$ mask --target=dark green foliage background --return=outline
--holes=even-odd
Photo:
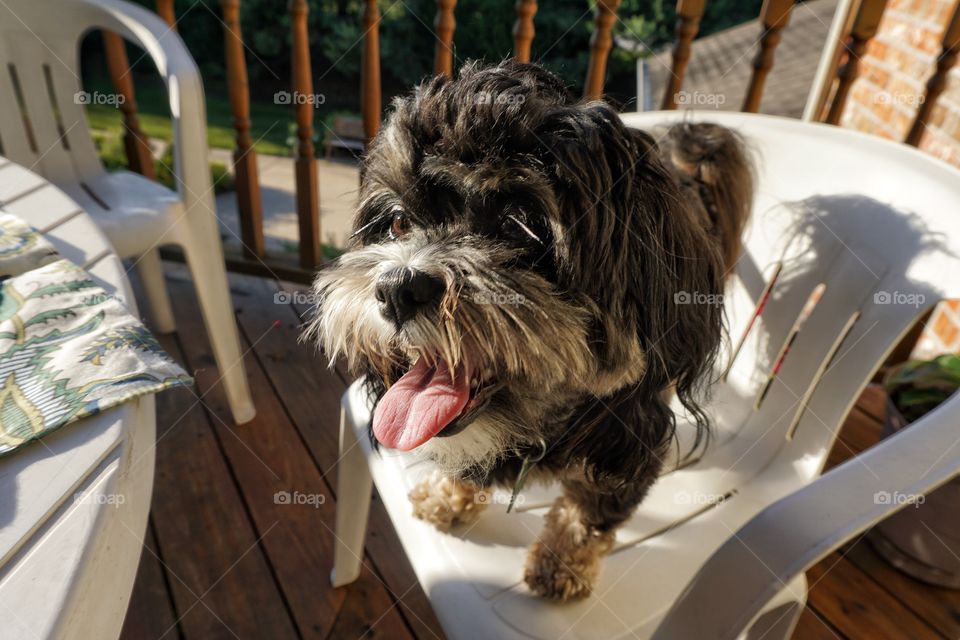
[[[362,30],[360,18],[363,3],[358,0],[311,0],[309,20],[313,69],[317,92],[325,94],[327,109],[358,109]],[[436,9],[435,0],[381,0],[381,50],[383,83],[386,97],[403,90],[431,72],[435,39],[431,32]],[[270,101],[274,91],[288,88],[290,80],[290,22],[287,3],[279,0],[242,0],[241,17],[253,101]],[[593,25],[593,3],[582,0],[542,0],[535,21],[537,31],[532,57],[564,77],[573,87],[582,88],[589,52],[589,40]],[[456,9],[455,55],[457,61],[475,58],[497,61],[511,54],[514,16],[514,0],[459,0]],[[175,5],[179,31],[202,70],[208,90],[223,84],[225,73],[220,5],[214,0],[176,0]],[[644,42],[648,54],[670,44],[676,17],[673,0],[623,0],[614,33]],[[706,35],[757,17],[762,0],[711,0],[701,25],[701,35]],[[634,94],[634,55],[615,48],[609,68],[608,90],[624,101]],[[153,0],[138,0],[141,4],[153,8]]]

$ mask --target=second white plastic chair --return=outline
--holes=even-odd
[[[143,283],[154,328],[162,333],[174,330],[174,321],[158,250],[160,246],[173,244],[182,247],[197,290],[200,306],[232,412],[237,424],[252,420],[255,412],[247,381],[227,280],[209,169],[204,94],[199,70],[178,35],[155,14],[123,0],[6,0],[0,7],[0,143],[6,157],[44,176],[73,197],[104,231],[122,258],[133,258]],[[133,172],[105,172],[89,131],[83,103],[95,101],[97,94],[84,93],[80,81],[79,46],[85,33],[97,29],[112,31],[144,49],[166,83],[174,132],[174,172],[178,185],[176,193]]]

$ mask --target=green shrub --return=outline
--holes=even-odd
[[[946,354],[931,360],[913,360],[900,365],[889,373],[885,380],[884,385],[892,401],[907,420],[913,422],[935,408],[960,388],[960,355]]]

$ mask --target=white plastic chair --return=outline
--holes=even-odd
[[[665,474],[619,535],[593,595],[583,601],[559,605],[529,595],[521,581],[526,549],[536,538],[556,490],[528,490],[517,513],[505,514],[506,493],[500,492],[473,527],[444,535],[414,517],[406,495],[426,466],[407,455],[371,453],[366,431],[370,411],[357,383],[343,397],[334,584],[345,585],[358,577],[371,485],[374,481],[417,575],[450,638],[789,638],[806,601],[805,570],[842,544],[903,505],[902,496],[928,492],[960,471],[960,397],[956,396],[905,431],[819,477],[842,421],[879,365],[923,311],[942,298],[960,296],[960,172],[909,147],[829,126],[750,114],[712,113],[693,116],[739,129],[757,155],[758,185],[745,254],[724,298],[731,338],[720,364],[733,363],[728,376],[714,390],[709,409],[716,430],[709,448],[694,455],[695,461]],[[768,377],[805,306],[820,293],[766,395]],[[674,112],[624,115],[627,124],[647,129],[688,116]],[[772,291],[760,320],[747,327],[769,284]],[[680,425],[680,440],[690,445],[689,426]],[[739,338],[746,334],[742,348],[734,354]]]
[[[251,421],[255,413],[246,378],[218,232],[208,159],[204,97],[200,73],[178,35],[154,13],[120,0],[7,0],[0,4],[0,147],[4,156],[40,174],[68,193],[99,225],[122,258],[135,258],[156,331],[173,332],[174,322],[157,247],[173,243],[182,247],[192,274],[206,326],[236,423]],[[79,74],[79,47],[82,36],[93,29],[111,30],[144,49],[166,82],[174,128],[176,192],[129,171],[107,173],[99,160],[78,94],[82,89]]]

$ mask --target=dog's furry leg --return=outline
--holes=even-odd
[[[456,479],[435,470],[430,476],[416,485],[409,494],[415,517],[434,525],[438,530],[449,531],[454,525],[469,524],[475,521],[489,502],[490,495],[487,490],[471,482]]]
[[[546,523],[539,539],[529,550],[524,577],[525,582],[534,594],[562,601],[589,596],[598,580],[602,559],[613,549],[616,528],[629,518],[654,480],[649,478],[636,483],[623,485],[616,491],[599,491],[596,485],[585,480],[567,480],[563,482],[565,494],[557,499],[546,517]]]
[[[546,517],[546,525],[538,541],[530,548],[523,579],[534,594],[559,600],[575,599],[589,595],[598,577],[601,560],[612,548],[615,535],[613,530],[602,531],[588,524],[580,507],[567,496],[561,496],[556,501]]]

